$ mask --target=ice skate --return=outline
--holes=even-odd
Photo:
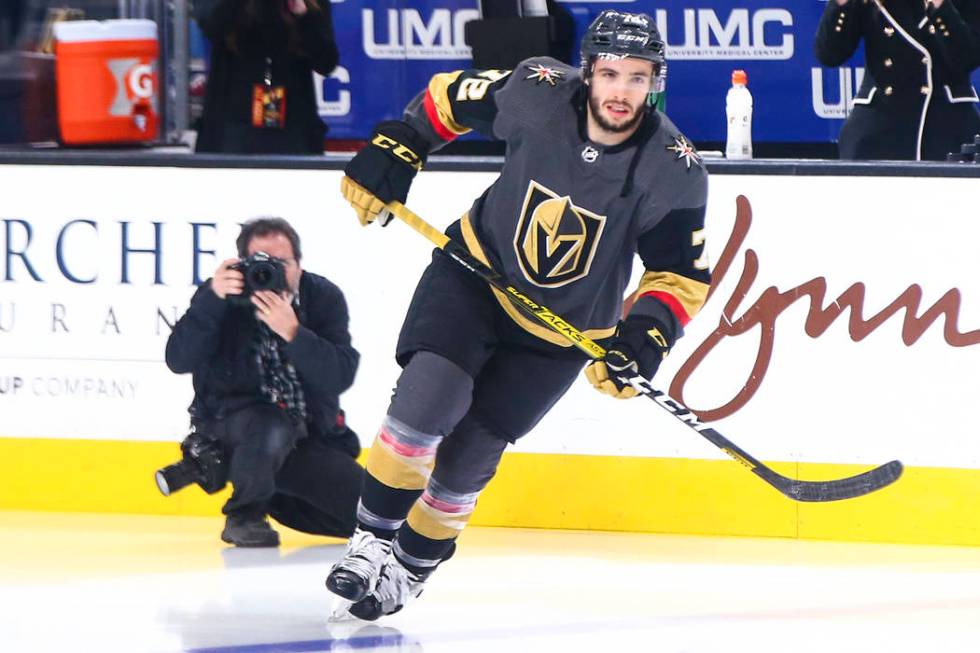
[[[392,554],[387,559],[382,569],[375,590],[349,607],[350,614],[357,618],[369,621],[373,621],[382,616],[393,614],[401,610],[409,599],[417,597],[421,594],[426,578],[413,573],[409,570]]]
[[[326,579],[326,586],[331,592],[348,601],[355,602],[359,601],[373,591],[378,581],[381,569],[391,550],[391,542],[376,537],[368,531],[357,529],[349,541],[347,550],[343,558],[333,566]]]

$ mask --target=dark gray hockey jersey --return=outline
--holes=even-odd
[[[515,70],[469,70],[440,74],[406,108],[404,119],[424,136],[432,151],[471,129],[506,142],[506,159],[499,178],[476,200],[460,224],[467,249],[594,340],[612,335],[622,312],[634,256],[639,253],[646,271],[629,301],[633,311],[652,316],[666,326],[672,343],[704,303],[711,279],[704,253],[704,221],[708,176],[696,151],[665,115],[651,111],[627,142],[609,147],[588,141],[585,123],[585,88],[578,70],[548,57],[524,60]],[[522,315],[501,292],[496,293],[501,306],[523,328],[547,341],[569,347],[564,339]]]

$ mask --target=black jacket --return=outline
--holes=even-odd
[[[328,76],[337,65],[339,56],[334,37],[329,0],[320,0],[320,11],[310,10],[303,16],[295,18],[302,55],[290,51],[286,26],[278,9],[283,0],[257,0],[265,12],[260,19],[260,26],[238,27],[248,0],[195,0],[195,17],[212,46],[204,106],[196,147],[197,152],[250,153],[280,153],[289,154],[322,153],[326,129],[318,114],[312,71]],[[254,85],[264,83],[267,56],[271,59],[272,84],[286,87],[286,124],[284,129],[252,128],[251,115]],[[235,34],[236,52],[229,47],[229,34]]]
[[[851,0],[843,6],[829,0],[819,25],[815,41],[815,52],[819,61],[826,66],[840,66],[852,56],[863,37],[865,45],[865,72],[850,118],[841,135],[841,152],[843,158],[942,158],[947,148],[971,139],[977,124],[975,104],[978,99],[969,76],[980,64],[980,0],[946,0],[939,9],[918,0]],[[933,156],[925,156],[931,149]]]
[[[195,396],[191,409],[193,421],[200,422],[221,417],[236,409],[264,401],[259,391],[259,371],[253,352],[257,323],[252,306],[240,306],[221,299],[212,291],[209,280],[196,291],[187,311],[176,324],[166,345],[166,364],[175,373],[192,373]],[[339,395],[352,385],[360,356],[351,345],[346,302],[340,289],[324,277],[304,271],[300,280],[298,316],[300,324],[296,337],[285,346],[286,356],[296,369],[305,394],[310,431],[329,437],[342,431],[338,426]]]

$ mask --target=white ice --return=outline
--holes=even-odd
[[[474,528],[464,534],[458,554],[434,575],[421,597],[401,612],[372,624],[362,622],[328,623],[332,600],[323,583],[327,571],[343,550],[343,542],[285,531],[281,550],[229,549],[218,540],[221,519],[25,513],[0,513],[0,651],[11,653],[69,651],[126,653],[204,651],[250,653],[333,651],[463,652],[580,651],[733,652],[808,651],[980,651],[980,549],[641,534]]]

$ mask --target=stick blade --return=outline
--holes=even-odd
[[[869,471],[850,477],[828,481],[807,481],[790,479],[764,468],[758,468],[754,471],[790,499],[805,502],[826,502],[849,499],[865,495],[883,488],[897,481],[904,469],[900,461],[894,460]]]

